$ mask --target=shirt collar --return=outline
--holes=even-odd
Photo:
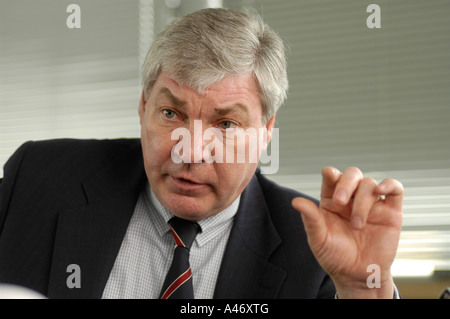
[[[233,203],[219,213],[205,219],[198,221],[202,231],[197,235],[195,240],[198,245],[201,246],[219,234],[229,226],[237,212],[240,201],[240,194]],[[170,231],[168,224],[168,222],[174,215],[167,210],[158,200],[151,189],[149,183],[147,183],[144,194],[145,201],[149,209],[149,214],[152,221],[153,221],[160,236],[164,235]]]

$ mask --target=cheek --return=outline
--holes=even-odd
[[[157,166],[159,167],[168,160],[171,160],[171,151],[173,146],[176,142],[171,140],[171,134],[166,130],[158,129],[157,125],[153,125],[147,122],[142,125],[141,132],[141,138],[143,151],[144,155],[145,165],[148,167],[153,167]]]
[[[254,174],[257,167],[257,163],[225,163],[221,164],[216,164],[216,174],[218,178],[218,185],[217,189],[219,196],[232,197],[236,196],[242,192],[249,182]]]
[[[226,133],[223,139],[224,155],[223,154],[224,162],[231,163],[240,163],[257,164],[259,160],[261,153],[265,146],[264,141],[264,135],[259,133],[257,129],[253,128],[249,128],[245,130],[241,129],[231,132]]]

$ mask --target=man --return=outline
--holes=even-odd
[[[280,39],[259,17],[225,9],[205,9],[178,19],[157,36],[143,65],[143,87],[139,108],[141,139],[105,141],[54,140],[24,144],[6,164],[0,191],[0,282],[19,284],[42,293],[51,298],[157,298],[187,289],[193,298],[394,298],[395,290],[390,270],[396,251],[401,227],[402,187],[398,181],[387,179],[378,185],[373,179],[365,178],[358,168],[349,168],[342,173],[331,167],[324,168],[320,206],[307,196],[277,185],[261,175],[249,152],[254,141],[251,134],[240,139],[228,134],[244,131],[265,132],[268,138],[257,147],[258,159],[273,134],[276,113],[285,98],[288,85],[283,45]],[[163,288],[179,256],[176,246],[184,246],[189,270],[177,277],[186,279],[175,287]],[[171,220],[197,225],[191,248],[179,235]],[[377,272],[376,288],[370,288],[367,282],[369,268],[375,265]],[[244,154],[245,161],[233,160]],[[213,150],[206,144],[214,140]],[[180,137],[178,131],[190,133]]]

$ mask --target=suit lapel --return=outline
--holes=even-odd
[[[141,148],[139,143],[119,158],[101,169],[82,184],[87,203],[78,207],[69,208],[60,213],[58,220],[48,293],[49,298],[100,298],[119,250],[129,222],[134,210],[139,195],[145,184],[146,178],[143,166]],[[79,282],[81,286],[80,288],[72,285]],[[67,268],[74,264],[76,268]]]
[[[271,264],[268,260],[277,247],[281,244],[281,240],[272,222],[268,209],[264,200],[264,195],[260,187],[256,174],[241,196],[241,202],[234,223],[223,259],[216,286],[214,298],[275,298],[277,295],[286,275],[284,270],[275,265]]]

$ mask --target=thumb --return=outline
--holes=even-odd
[[[326,228],[326,223],[324,217],[320,212],[318,206],[312,201],[301,197],[297,197],[292,200],[292,205],[301,215],[303,221],[310,246],[320,246],[325,241],[327,229]]]

